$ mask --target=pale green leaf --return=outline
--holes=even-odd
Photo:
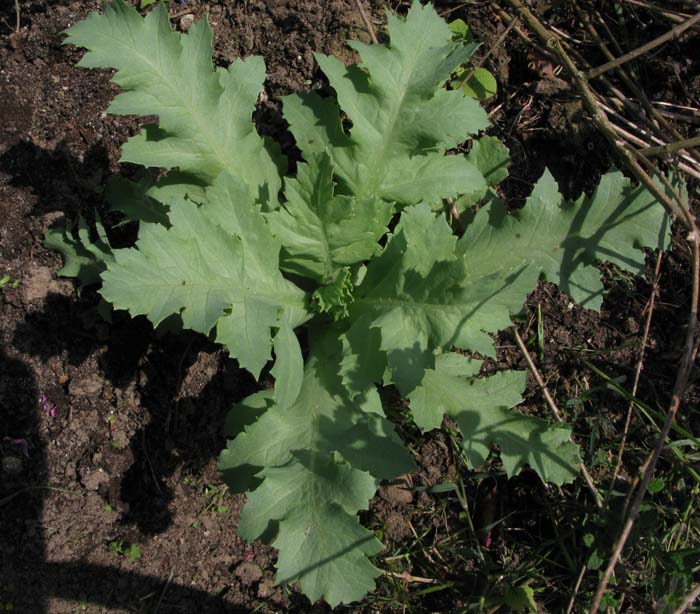
[[[467,157],[484,176],[486,183],[481,193],[462,196],[456,200],[453,206],[460,213],[483,201],[494,186],[508,177],[508,168],[511,162],[508,148],[496,137],[486,136],[473,141],[471,149]],[[443,207],[436,207],[437,211]]]
[[[274,406],[273,391],[265,389],[249,396],[239,403],[235,404],[227,414],[224,427],[224,435],[228,438],[233,439],[243,432],[247,426],[251,425],[264,414],[266,410]],[[261,480],[255,476],[260,471],[261,467],[245,464],[234,466],[220,467],[223,478],[231,491],[238,492],[244,492],[251,491],[259,485]]]
[[[103,275],[102,295],[118,308],[128,309],[133,315],[144,314],[156,325],[171,314],[180,314],[185,327],[207,334],[216,326],[218,339],[243,366],[257,376],[271,355],[271,328],[285,320],[295,327],[304,320],[304,293],[282,277],[278,268],[279,245],[271,235],[261,212],[250,203],[241,206],[235,198],[250,198],[240,184],[225,172],[207,193],[207,201],[202,207],[186,202],[170,211],[171,229],[155,224],[142,224],[137,248],[116,251],[116,260]]]
[[[206,199],[206,187],[201,181],[194,177],[178,171],[170,171],[156,181],[146,177],[136,181],[131,181],[119,176],[109,179],[105,192],[106,199],[112,210],[120,211],[126,215],[129,220],[161,224],[165,226],[169,226],[168,212],[171,207],[176,207],[183,202],[203,203]],[[252,197],[247,194],[243,202],[252,201]]]
[[[47,229],[45,236],[44,243],[46,247],[61,253],[63,260],[63,266],[58,272],[59,276],[77,278],[82,286],[92,285],[99,282],[101,273],[105,270],[107,264],[113,262],[114,256],[104,229],[98,215],[96,219],[96,226],[97,236],[95,241],[91,240],[89,227],[81,215],[78,220],[77,233],[71,232],[63,226]]]
[[[289,407],[269,406],[269,393],[251,397],[231,411],[238,417],[231,419],[230,431],[239,434],[220,455],[219,466],[225,480],[233,490],[248,489],[263,481],[249,496],[249,501],[240,516],[239,531],[246,539],[274,539],[273,546],[279,550],[277,583],[300,581],[304,593],[313,601],[322,597],[332,605],[358,600],[374,587],[373,579],[379,574],[366,557],[381,551],[381,545],[371,533],[360,526],[355,515],[358,510],[366,508],[381,478],[392,478],[412,470],[413,464],[389,422],[383,417],[376,392],[367,395],[362,407],[349,399],[337,373],[340,344],[330,335],[316,342],[306,366],[302,388],[295,402]]]
[[[288,322],[282,322],[274,338],[275,364],[270,373],[275,377],[274,401],[282,408],[290,406],[297,398],[302,385],[304,368],[302,354],[298,339]]]
[[[351,280],[352,276],[349,268],[345,267],[336,273],[336,278],[326,285],[318,288],[312,293],[312,308],[319,313],[329,313],[336,321],[348,316],[348,306],[354,299],[353,292],[354,286]]]
[[[264,61],[258,57],[238,60],[227,70],[215,69],[212,63],[212,34],[206,19],[192,26],[186,35],[172,31],[167,10],[162,3],[144,17],[120,0],[115,0],[106,6],[102,14],[95,13],[67,30],[66,42],[88,48],[78,65],[87,68],[116,68],[113,80],[125,90],[110,105],[109,112],[118,114],[153,115],[159,116],[159,126],[149,126],[126,143],[122,151],[122,160],[150,167],[177,168],[210,183],[224,170],[242,179],[258,202],[275,207],[280,186],[276,148],[270,149],[256,131],[251,118],[265,75]]]
[[[353,336],[358,340],[369,334],[368,328],[381,330],[379,348],[364,348],[376,357],[369,363],[379,365],[381,357],[375,353],[377,349],[385,352],[392,380],[403,394],[407,394],[421,382],[425,368],[433,368],[436,350],[449,350],[453,346],[474,350],[490,355],[494,354],[492,342],[486,331],[497,331],[510,325],[510,315],[519,311],[528,292],[533,289],[537,279],[537,271],[530,271],[521,263],[511,271],[505,271],[494,261],[495,274],[488,270],[483,273],[466,258],[456,258],[454,253],[440,247],[454,241],[449,225],[429,212],[427,205],[418,205],[404,210],[401,221],[383,253],[369,263],[365,277],[355,293],[355,300],[350,306]],[[344,361],[346,377],[350,377],[358,361],[347,355]]]
[[[228,438],[234,438],[243,431],[245,427],[253,423],[268,409],[274,405],[273,394],[274,396],[274,390],[264,389],[248,396],[244,400],[237,404],[227,413],[224,428],[224,435]]]
[[[161,224],[165,226],[169,226],[168,207],[148,194],[154,183],[150,178],[143,178],[138,181],[131,181],[121,177],[117,176],[110,179],[106,188],[106,199],[112,210],[119,211],[125,214],[130,220]]]
[[[484,178],[464,156],[445,156],[445,152],[489,125],[486,114],[476,102],[455,91],[448,91],[442,87],[452,72],[469,59],[474,49],[453,41],[450,29],[430,5],[423,6],[416,0],[405,19],[387,13],[390,44],[367,46],[354,40],[351,45],[361,57],[361,65],[347,67],[333,57],[317,55],[317,61],[337,94],[337,102],[313,94],[288,96],[284,100],[284,114],[305,157],[327,151],[330,155],[343,192],[362,198],[370,196],[405,204],[427,201],[432,203],[446,197],[475,193],[483,190]],[[340,108],[352,123],[349,134],[345,133],[340,121]]]
[[[527,464],[545,480],[560,484],[571,481],[576,477],[581,462],[577,446],[570,442],[571,429],[558,425],[551,426],[544,420],[509,410],[522,401],[521,393],[526,387],[527,373],[522,371],[503,371],[487,377],[475,378],[481,363],[455,353],[448,353],[437,356],[435,369],[426,370],[421,384],[409,397],[414,420],[422,430],[438,428],[446,414],[456,421],[464,437],[463,446],[467,458],[474,468],[483,465],[493,445],[499,445],[501,459],[508,475],[513,476]]]
[[[389,479],[410,471],[412,466],[410,458],[390,423],[377,412],[365,410],[349,398],[337,374],[337,359],[323,353],[309,357],[301,390],[295,402],[289,407],[283,408],[276,405],[267,411],[232,442],[220,455],[220,466],[224,472],[239,466],[263,467],[280,466],[289,462],[294,450],[338,451],[357,469],[370,472],[374,477]]]
[[[479,100],[484,100],[496,95],[498,90],[497,81],[491,72],[483,68],[476,68],[465,83],[461,85],[463,93],[472,98]],[[453,87],[460,84],[463,77],[460,76],[453,84]],[[471,72],[471,69],[467,68],[465,71],[466,73]]]
[[[578,445],[571,443],[571,430],[568,426],[552,425],[540,418],[525,415],[491,403],[484,409],[474,406],[468,407],[453,416],[464,436],[463,447],[468,460],[474,467],[483,466],[493,444],[499,445],[501,460],[508,476],[516,475],[527,464],[545,481],[561,484],[571,482],[578,474],[581,461]],[[484,394],[493,394],[497,399],[499,395],[518,394],[522,383],[504,373],[482,380],[475,380],[475,386],[482,381],[494,380],[495,389],[486,389]]]
[[[451,352],[437,356],[434,369],[426,370],[421,385],[409,394],[410,406],[416,425],[423,431],[439,428],[445,414],[452,415],[460,410],[466,405],[473,404],[478,406],[483,387],[474,388],[473,381],[459,378],[469,378],[478,374],[482,361]],[[503,399],[493,399],[489,402],[495,402],[497,406],[505,404]],[[510,406],[516,405],[521,400],[519,396]]]
[[[453,35],[453,40],[469,43],[474,41],[470,31],[468,24],[461,19],[456,19],[450,22],[449,22],[448,26]]]
[[[507,588],[505,592],[504,599],[505,604],[514,612],[527,612],[531,614],[537,614],[538,610],[537,604],[535,600],[535,591],[528,583]]]
[[[334,196],[331,161],[326,154],[311,157],[310,162],[299,164],[296,178],[286,180],[285,185],[286,202],[283,208],[268,214],[268,220],[273,232],[280,240],[283,248],[281,265],[284,270],[314,279],[320,283],[328,283],[334,279],[341,267],[354,264],[371,258],[379,249],[378,240],[386,231],[386,226],[393,212],[391,205],[373,198],[358,199],[346,196]]]
[[[404,212],[396,232],[402,232],[406,245],[402,260],[402,267],[408,270],[414,270],[424,277],[428,275],[435,264],[439,262],[447,262],[455,259],[455,248],[457,240],[444,217],[435,215],[426,205],[407,208]]]
[[[342,351],[340,370],[343,385],[353,398],[358,395],[362,396],[377,383],[381,382],[387,365],[386,353],[381,350],[382,337],[379,329],[371,327],[373,319],[372,313],[367,313],[355,318],[351,327],[341,335]]]
[[[508,168],[511,162],[508,148],[497,138],[490,136],[486,136],[479,139],[474,140],[470,151],[467,157],[478,169],[484,176],[489,187],[499,183],[508,177]]]
[[[277,584],[299,581],[304,592],[312,602],[323,597],[332,607],[360,599],[368,592],[374,589],[374,580],[381,572],[370,563],[367,557],[381,552],[382,545],[371,532],[361,527],[356,517],[358,511],[366,508],[377,487],[376,481],[367,473],[353,469],[338,455],[302,451],[294,454],[294,458],[284,466],[264,469],[258,476],[265,480],[251,495],[239,518],[239,533],[246,539],[251,541],[265,534],[271,521],[279,521],[279,526],[273,546],[279,550]]]
[[[551,175],[547,170],[522,209],[513,214],[507,213],[505,204],[494,197],[488,206],[480,210],[460,241],[460,250],[471,267],[483,274],[501,275],[504,280],[508,271],[524,267],[535,270],[547,280],[556,283],[576,301],[589,308],[600,309],[603,288],[599,272],[594,265],[597,260],[611,262],[638,275],[644,271],[645,255],[641,248],[664,248],[668,243],[670,226],[664,210],[645,189],[632,187],[627,179],[617,170],[604,175],[592,197],[579,199],[576,203],[564,202]]]
[[[353,335],[357,340],[368,334],[368,328],[379,328],[381,338],[379,347],[372,350],[370,364],[380,365],[381,357],[376,350],[385,352],[393,383],[406,395],[420,383],[424,371],[434,367],[434,353],[456,347],[495,356],[490,334],[510,326],[512,316],[520,311],[528,293],[533,290],[540,276],[555,282],[586,306],[599,305],[601,288],[600,273],[593,265],[596,259],[607,259],[629,270],[639,271],[645,262],[642,246],[653,247],[666,244],[667,223],[664,212],[644,191],[631,188],[618,172],[604,176],[600,187],[593,197],[574,204],[564,204],[548,174],[543,177],[523,209],[508,215],[504,204],[492,195],[489,203],[474,215],[458,245],[455,260],[439,248],[430,248],[451,239],[447,225],[426,226],[427,212],[424,205],[407,208],[383,253],[371,261],[350,307]],[[349,355],[344,360],[349,374],[359,360]],[[434,260],[429,259],[417,271],[416,262],[432,256]]]

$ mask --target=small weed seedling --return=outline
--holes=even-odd
[[[498,90],[496,80],[492,73],[482,67],[478,67],[474,69],[465,66],[457,69],[451,82],[451,87],[455,89],[462,89],[465,95],[480,100],[485,100],[496,95]],[[453,34],[452,40],[467,45],[471,45],[475,50],[478,46],[467,24],[462,19],[456,19],[448,25]]]
[[[205,19],[183,34],[173,32],[162,3],[144,18],[120,0],[69,29],[66,42],[88,48],[79,66],[115,69],[113,80],[125,90],[108,107],[114,114],[158,116],[159,120],[125,142],[121,160],[167,171],[158,181],[112,181],[107,196],[112,207],[140,226],[134,248],[112,249],[98,218],[94,242],[82,217],[74,231],[52,230],[46,241],[64,254],[63,274],[78,277],[82,283],[101,283],[101,296],[115,308],[146,316],[157,326],[166,320],[213,337],[256,378],[274,356],[274,389],[255,393],[231,409],[225,428],[230,443],[220,456],[220,469],[230,489],[249,493],[237,531],[249,541],[265,537],[278,551],[277,582],[297,582],[312,601],[322,598],[333,606],[360,599],[371,590],[380,571],[370,559],[384,548],[375,535],[361,525],[356,514],[367,507],[380,482],[412,471],[415,464],[382,407],[378,387],[394,386],[410,405],[410,417],[421,432],[439,428],[446,414],[461,431],[464,456],[471,467],[481,466],[496,444],[509,477],[528,465],[546,481],[561,484],[577,477],[581,459],[569,429],[511,409],[520,403],[528,374],[522,371],[505,371],[480,378],[481,356],[496,356],[492,334],[509,327],[540,278],[554,283],[585,307],[599,310],[604,292],[596,262],[604,259],[633,274],[644,271],[644,248],[664,248],[668,241],[668,224],[663,210],[646,190],[634,187],[618,170],[605,175],[592,196],[566,201],[547,170],[520,211],[510,213],[494,187],[508,175],[509,152],[496,138],[478,135],[490,126],[485,110],[455,84],[477,46],[451,29],[432,7],[415,2],[405,18],[388,15],[388,44],[370,46],[351,41],[362,62],[348,67],[332,56],[315,55],[336,95],[294,94],[283,98],[283,113],[303,157],[295,177],[281,176],[288,165],[276,144],[258,134],[251,118],[266,75],[262,57],[239,58],[227,69],[212,67],[211,29]],[[521,583],[513,599],[532,602],[533,590]],[[468,154],[446,155],[467,141]],[[447,221],[460,215],[459,236]]]
[[[135,544],[127,545],[124,541],[116,540],[109,543],[110,550],[119,556],[127,556],[130,562],[136,562],[141,559],[142,555],[138,546]]]
[[[0,290],[1,290],[7,287],[14,289],[18,288],[20,284],[20,279],[13,279],[10,275],[4,274],[0,279]]]

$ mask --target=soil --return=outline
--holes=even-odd
[[[20,282],[3,287],[0,304],[0,603],[30,614],[88,612],[324,612],[293,590],[273,586],[275,551],[261,544],[246,544],[235,535],[236,520],[245,498],[224,491],[216,470],[224,417],[230,406],[259,386],[216,346],[198,334],[155,335],[147,321],[115,313],[110,325],[98,315],[99,296],[57,276],[61,259],[42,245],[46,229],[62,219],[104,211],[102,189],[108,176],[134,174],[134,168],[118,164],[120,145],[140,128],[137,119],[104,114],[117,89],[106,72],[76,69],[82,51],[61,45],[61,32],[101,6],[100,2],[21,1],[21,31],[14,35],[14,3],[4,0],[0,16],[0,273]],[[248,0],[244,2],[169,2],[175,26],[183,30],[207,13],[215,36],[215,63],[226,66],[238,56],[265,55],[269,79],[255,119],[262,133],[274,135],[294,161],[293,141],[280,115],[278,97],[319,84],[312,51],[351,57],[344,43],[349,37],[369,40],[353,0]],[[515,163],[503,190],[516,206],[546,165],[550,167],[567,196],[590,190],[612,161],[607,148],[587,124],[573,94],[554,77],[532,67],[526,51],[515,41],[493,53],[486,65],[497,77],[502,92],[491,102],[493,131],[509,145]],[[621,278],[616,271],[605,270],[609,291],[601,314],[578,308],[553,286],[541,285],[529,301],[520,326],[528,342],[536,342],[538,309],[546,328],[546,350],[538,361],[548,384],[562,398],[579,398],[596,380],[582,358],[629,378],[634,368],[653,262],[645,279]],[[427,487],[453,481],[459,469],[451,437],[440,431],[418,440],[405,424],[403,435],[410,442],[421,470],[395,484],[383,486],[365,516],[368,526],[382,530],[388,552],[400,549],[427,532],[435,543],[464,527],[457,501]],[[664,399],[671,387],[688,296],[686,255],[674,252],[664,260],[662,293],[651,333],[647,366],[655,382],[643,378],[641,396]],[[467,492],[483,511],[476,528],[488,526],[496,512],[509,514],[509,530],[525,529],[533,542],[553,528],[540,515],[549,493],[530,471],[508,481],[494,468],[493,476]],[[586,414],[586,404],[574,405],[569,418],[582,442],[595,430],[616,429],[624,418],[625,400],[601,392],[597,408],[605,416]],[[488,49],[504,28],[487,8],[469,4],[460,13]],[[677,64],[670,90],[687,98],[700,90],[700,80],[686,64]],[[486,368],[526,367],[509,333],[501,334],[499,357]],[[456,558],[442,567],[445,582],[466,573],[461,595],[468,595],[479,579]],[[425,611],[448,611],[460,605],[460,594],[438,592],[424,598]],[[522,411],[546,415],[534,385]],[[352,611],[391,611],[391,602],[378,600]],[[691,402],[699,396],[696,382],[687,393]],[[377,8],[372,18],[380,25],[383,15]],[[662,71],[660,57],[648,71]],[[411,572],[420,577],[420,556]]]

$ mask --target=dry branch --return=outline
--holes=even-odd
[[[612,69],[637,58],[662,44],[678,37],[689,28],[700,22],[700,12],[689,19],[673,28],[664,34],[649,42],[617,58],[587,72],[584,77],[587,79],[592,79]]]
[[[605,590],[636,519],[665,442],[678,412],[682,396],[687,384],[697,350],[697,330],[698,296],[700,284],[700,237],[694,217],[672,187],[663,173],[657,170],[645,155],[627,147],[618,140],[614,129],[589,86],[586,77],[578,68],[564,48],[560,40],[519,0],[506,0],[548,48],[552,50],[571,77],[595,125],[606,138],[636,178],[652,193],[668,212],[684,225],[689,232],[688,237],[692,252],[692,296],[683,357],[679,365],[671,399],[665,421],[640,485],[637,490],[622,530],[613,548],[613,554],[599,584],[590,609],[590,614],[597,614]],[[672,38],[700,20],[700,12],[680,28],[675,28],[665,35],[635,51],[637,57],[646,51]],[[649,166],[670,191],[672,197],[659,188],[641,165]],[[606,70],[632,59],[629,54],[593,71],[600,74]]]
[[[525,358],[531,373],[537,382],[553,415],[558,422],[563,423],[564,421],[559,410],[531,356],[525,345],[525,344],[516,327],[512,327],[517,345]],[[592,478],[585,464],[581,462],[580,469],[589,489],[593,495],[596,505],[599,509],[603,509],[603,503]]]

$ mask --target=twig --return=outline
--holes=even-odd
[[[170,20],[174,20],[189,14],[192,12],[191,9],[186,9],[173,14],[168,15]]]
[[[660,139],[648,133],[634,124],[602,102],[598,101],[599,106],[608,113],[611,117],[633,129],[650,138],[651,142],[637,135],[633,134],[609,120],[612,128],[617,134],[627,141],[643,148],[642,152],[654,146],[652,142],[654,142],[660,146],[668,145]],[[684,172],[700,180],[700,165],[692,158],[684,154],[680,154],[680,158],[684,161],[678,164],[678,168]]]
[[[602,111],[584,77],[563,48],[560,42],[520,0],[506,0],[512,7],[516,9],[547,47],[553,51],[570,75],[594,124],[616,151],[632,174],[642,183],[670,214],[680,220],[686,228],[692,232],[696,230],[696,224],[687,211],[670,198],[649,176],[644,170],[632,151],[622,145],[604,112]]]
[[[696,113],[680,113],[662,109],[658,111],[663,117],[686,123],[700,124],[700,116]]]
[[[14,3],[16,21],[15,28],[15,33],[18,37],[19,36],[21,23],[20,22],[20,7],[19,0],[15,0]]]
[[[657,104],[656,105],[689,111],[695,116],[700,116],[700,109],[693,107],[672,103],[665,101],[653,101],[653,104]]]
[[[142,439],[142,445],[145,457],[151,473],[155,485],[160,494],[163,495],[163,491],[161,489],[148,453],[145,433],[145,429],[141,431]]]
[[[153,614],[157,614],[158,610],[159,610],[164,598],[167,591],[171,583],[174,576],[174,569],[171,569],[169,576],[164,586],[162,591],[155,609]]]
[[[575,600],[581,585],[583,579],[587,570],[587,564],[585,561],[582,566],[571,596],[570,600],[567,607],[566,614],[570,614],[573,609],[575,604]]]
[[[600,80],[627,106],[631,107],[638,116],[649,125],[652,130],[665,140],[670,140],[658,129],[663,126],[676,140],[683,140],[684,136],[670,123],[663,116],[650,102],[643,89],[637,86],[636,82],[632,79],[623,66],[619,66],[615,69],[623,81],[651,117],[649,118],[636,109],[624,95],[605,78]],[[615,60],[614,56],[596,30],[587,12],[582,10],[576,2],[575,7],[578,15],[594,38],[604,55],[610,60]],[[622,54],[622,49],[603,18],[596,10],[596,16],[602,26],[618,52]],[[700,156],[694,156],[696,160],[700,160]]]
[[[656,297],[659,289],[659,281],[663,252],[659,251],[657,257],[651,293],[647,305],[647,313],[639,355],[635,371],[635,375],[631,395],[634,399],[636,395],[644,359]],[[629,431],[635,401],[631,399],[628,406],[623,434],[616,460],[615,468],[611,480],[611,489],[608,494],[608,498],[612,492],[622,464],[622,459]]]
[[[674,614],[683,614],[695,601],[700,595],[700,585],[697,585],[684,599],[683,604],[679,608],[674,611]]]
[[[637,490],[622,530],[612,550],[612,555],[598,586],[590,610],[590,614],[597,614],[604,594],[612,574],[637,518],[645,495],[668,436],[677,415],[682,396],[686,388],[697,350],[696,339],[696,334],[698,326],[698,298],[700,291],[700,237],[696,229],[688,238],[692,248],[692,292],[689,318],[686,335],[684,355],[679,366],[667,415],[654,448],[650,461],[640,485]],[[662,180],[666,179],[663,174],[658,174]]]
[[[363,5],[361,0],[355,0],[355,3],[363,21],[368,31],[371,40],[374,45],[379,44],[372,25],[366,13]]]
[[[406,582],[413,583],[432,584],[436,584],[439,582],[437,580],[423,577],[414,576],[405,572],[385,572],[385,575],[402,580]]]
[[[679,36],[688,29],[700,21],[700,11],[692,17],[681,24],[676,26],[664,34],[649,42],[617,58],[587,72],[584,76],[585,79],[592,79],[604,73],[625,63],[635,59],[666,42]]]
[[[669,154],[684,149],[691,148],[700,146],[700,136],[671,143],[647,148],[639,152],[648,157],[656,157],[656,156]]]
[[[34,490],[48,490],[60,492],[73,495],[80,496],[81,493],[57,487],[47,486],[28,486],[21,489],[7,496],[0,500],[0,508],[17,497],[26,492]]]
[[[511,328],[514,333],[516,342],[526,360],[529,368],[533,376],[537,382],[550,409],[556,420],[561,423],[564,422],[560,412],[554,400],[548,390],[543,379],[523,341],[516,327]],[[599,509],[603,508],[603,502],[595,486],[595,484],[583,461],[580,465],[581,471]]]
[[[558,57],[569,73],[593,122],[614,148],[634,175],[664,207],[669,213],[677,218],[689,231],[688,239],[692,248],[692,297],[683,358],[679,367],[667,416],[649,464],[630,510],[623,529],[613,549],[613,555],[596,592],[589,614],[596,614],[610,578],[639,512],[640,507],[669,432],[679,408],[681,397],[686,387],[697,348],[695,342],[697,322],[700,257],[700,236],[693,216],[675,192],[671,190],[673,199],[658,186],[642,167],[642,163],[654,167],[645,156],[626,147],[619,142],[609,121],[597,102],[584,76],[567,54],[558,38],[550,32],[534,14],[518,0],[505,0],[519,13],[538,36]],[[663,173],[655,169],[657,175],[666,186],[670,185]],[[700,12],[696,16],[700,21]]]
[[[675,23],[681,23],[691,16],[670,9],[666,9],[641,0],[623,0],[629,4],[635,5],[661,15],[667,19]]]
[[[556,57],[553,56],[551,52],[546,49],[533,40],[522,28],[516,25],[514,28],[515,33],[528,45],[534,48],[541,57],[556,63]],[[502,20],[509,24],[515,19],[497,5],[492,4],[492,8],[498,16]]]
[[[519,20],[515,17],[507,26],[498,38],[484,55],[475,63],[470,71],[461,79],[457,88],[456,89],[462,88],[473,76],[476,70],[481,67],[488,58],[493,53],[494,49],[498,49],[502,44],[510,32],[517,24]]]

